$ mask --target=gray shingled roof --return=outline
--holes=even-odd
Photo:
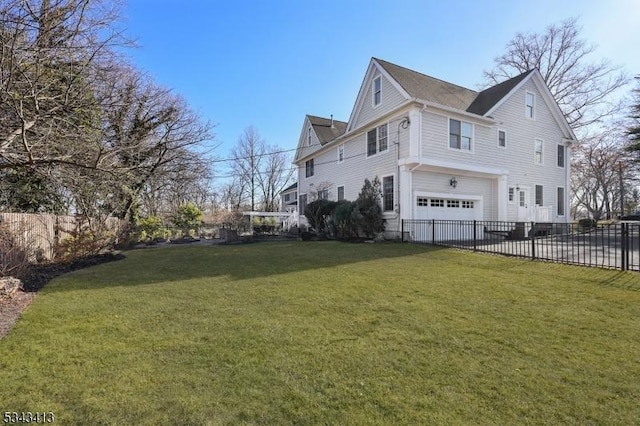
[[[473,102],[465,111],[480,115],[484,115],[516,86],[534,70],[530,70],[517,76],[496,85],[488,88],[479,93],[475,100]]]
[[[457,109],[480,115],[484,115],[505,96],[532,71],[528,71],[513,78],[479,92],[456,85],[382,60],[374,58],[409,95],[409,96]]]
[[[465,110],[474,100],[477,96],[478,92],[440,80],[406,68],[375,58],[375,59],[400,85],[409,95],[409,96],[461,110]]]
[[[324,145],[345,133],[347,125],[346,122],[339,121],[334,119],[332,124],[331,119],[324,118],[315,116],[307,115],[308,118],[321,144]]]
[[[296,183],[298,182],[294,183],[281,191],[281,192],[285,192],[290,190],[297,189],[297,185],[299,185]]]

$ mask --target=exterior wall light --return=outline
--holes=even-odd
[[[454,176],[450,178],[449,184],[454,188],[456,188],[458,182],[455,176]]]

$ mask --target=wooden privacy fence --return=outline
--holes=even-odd
[[[50,214],[1,213],[0,214],[0,225],[7,227],[17,244],[21,245],[29,254],[35,260],[51,260],[54,256],[54,251],[57,243],[72,235],[80,221],[74,216],[61,216]],[[106,223],[107,229],[114,232],[118,232],[122,222],[116,218],[107,218]]]

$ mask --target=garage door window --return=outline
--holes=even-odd
[[[474,202],[472,201],[462,201],[462,208],[465,209],[473,209],[474,207]]]
[[[417,206],[424,207],[428,206],[428,198],[424,197],[417,197]]]
[[[431,207],[444,207],[444,200],[442,199],[431,199],[430,203]]]
[[[460,201],[458,200],[447,200],[447,207],[450,208],[459,208],[460,206]]]

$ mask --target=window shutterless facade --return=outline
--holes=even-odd
[[[564,145],[557,145],[557,166],[560,167],[564,168],[565,166],[565,157],[566,149]]]
[[[506,132],[503,130],[498,130],[498,146],[502,148],[506,148]]]
[[[344,200],[345,199],[344,192],[344,186],[338,186],[337,189],[337,200],[340,201]]]
[[[381,103],[381,77],[379,76],[373,80],[372,93],[373,106],[375,107]]]
[[[525,99],[525,114],[527,118],[534,119],[535,117],[535,94],[530,92],[526,92]]]
[[[307,178],[312,177],[314,174],[314,159],[310,159],[305,162],[305,174]]]
[[[455,149],[471,151],[472,147],[472,142],[473,124],[453,119],[449,119],[449,148]]]
[[[557,190],[557,216],[564,216],[565,214],[565,188],[563,187],[558,187]]]
[[[394,176],[387,176],[382,178],[383,206],[383,211],[386,212],[394,211],[395,206],[394,203]]]
[[[537,165],[542,165],[543,163],[543,141],[537,138],[534,142],[534,163]]]
[[[367,134],[367,156],[371,156],[377,153],[389,150],[388,148],[387,124],[384,124],[374,129],[370,130]]]
[[[342,163],[344,160],[345,147],[344,144],[342,144],[338,146],[337,151],[338,163]]]
[[[535,204],[541,206],[543,206],[543,186],[541,185],[535,185]]]

